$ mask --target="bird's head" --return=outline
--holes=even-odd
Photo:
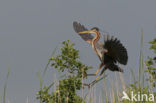
[[[93,27],[91,30],[99,31],[99,28],[97,27]]]
[[[94,27],[90,30],[79,32],[79,34],[89,34],[87,33],[92,34],[97,34],[99,32],[99,28],[95,27]]]

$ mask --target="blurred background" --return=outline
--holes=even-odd
[[[139,55],[141,34],[141,29],[143,30],[144,46],[144,57],[145,59],[153,53],[148,50],[149,46],[148,42],[156,36],[156,14],[155,12],[156,8],[155,3],[156,5],[156,0],[89,0],[1,0],[0,3],[0,96],[2,96],[7,73],[10,67],[10,73],[8,81],[7,94],[7,99],[13,103],[25,103],[28,97],[30,103],[37,103],[36,96],[36,92],[40,89],[39,80],[37,76],[39,69],[42,73],[50,57],[52,52],[57,45],[58,49],[61,45],[61,42],[65,40],[70,40],[75,43],[75,48],[79,49],[80,53],[81,59],[84,63],[88,65],[92,65],[94,69],[91,72],[95,71],[98,66],[100,62],[98,58],[89,45],[82,40],[74,31],[72,25],[73,21],[77,21],[84,25],[89,29],[93,27],[99,27],[100,29],[108,32],[112,35],[120,39],[123,44],[127,49],[129,58],[127,66],[122,66],[124,69],[124,78],[127,84],[131,81],[131,77],[129,73],[130,72],[130,68],[136,71],[139,59]],[[45,78],[45,83],[50,83],[53,81],[55,72],[53,68],[49,68],[47,74]],[[109,74],[109,78],[113,79],[114,73],[107,71]],[[98,91],[103,88],[103,84],[98,83],[99,87],[101,87],[96,90]]]

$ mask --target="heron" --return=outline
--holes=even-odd
[[[75,21],[73,23],[73,27],[76,33],[78,33],[81,38],[85,41],[90,44],[92,48],[95,52],[99,58],[101,62],[99,66],[99,67],[96,72],[92,74],[87,74],[89,75],[96,76],[102,68],[103,68],[100,74],[100,77],[104,72],[105,70],[109,69],[111,71],[123,72],[123,69],[120,68],[118,64],[121,64],[126,65],[128,61],[128,57],[127,50],[119,40],[113,36],[110,36],[107,32],[107,35],[104,35],[104,43],[99,42],[99,40],[101,37],[101,33],[100,33],[98,28],[96,27],[93,28],[89,30],[83,25]],[[94,34],[95,36],[91,35]]]

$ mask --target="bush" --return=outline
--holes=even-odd
[[[50,60],[52,61],[51,66],[58,70],[60,72],[68,74],[68,75],[65,76],[66,78],[62,80],[59,80],[59,83],[56,88],[56,91],[53,91],[50,95],[49,91],[51,87],[50,85],[50,88],[45,86],[44,88],[40,90],[37,94],[38,97],[36,98],[38,99],[42,102],[47,103],[85,103],[84,99],[81,97],[77,95],[77,91],[83,89],[81,80],[87,78],[87,74],[86,76],[88,70],[92,68],[88,66],[87,66],[80,61],[79,58],[79,51],[73,48],[74,44],[69,41],[69,40],[67,41],[62,42],[63,46],[64,47],[60,48],[61,53],[56,56],[57,57],[52,56]]]
[[[156,56],[154,57],[148,57],[148,60],[145,62],[147,67],[146,72],[150,73],[149,74],[149,78],[146,79],[151,83],[153,89],[154,88],[156,87]],[[156,55],[156,38],[154,39],[153,40],[149,42],[151,44],[150,49],[153,50],[153,51]]]

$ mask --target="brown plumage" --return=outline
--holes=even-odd
[[[95,27],[90,30],[86,29],[84,26],[79,23],[75,22],[73,22],[73,25],[75,32],[79,34],[83,40],[85,40],[87,43],[91,44],[92,47],[95,52],[98,56],[101,62],[100,66],[96,73],[93,75],[96,75],[99,71],[101,68],[102,66],[103,68],[103,70],[102,70],[100,75],[104,73],[103,72],[107,69],[111,70],[112,71],[124,72],[123,71],[117,64],[118,63],[125,65],[127,64],[128,58],[127,51],[126,49],[118,39],[113,37],[113,36],[110,37],[109,35],[105,35],[104,38],[104,44],[103,44],[97,41],[100,39],[101,35],[98,28],[96,27]],[[95,37],[90,34],[94,34],[96,35]]]

